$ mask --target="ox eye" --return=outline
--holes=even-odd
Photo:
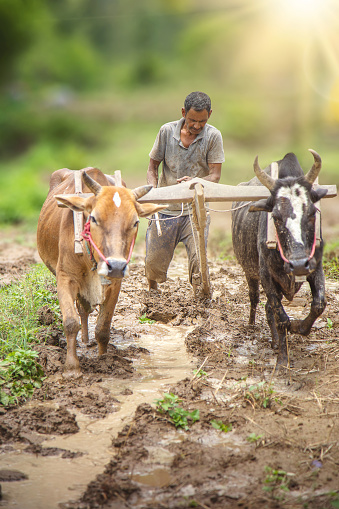
[[[94,216],[91,215],[90,217],[90,221],[95,224],[97,224],[97,222]]]
[[[138,219],[133,226],[135,229],[137,227],[140,221]]]

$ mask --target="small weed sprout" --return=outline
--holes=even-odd
[[[227,424],[225,424],[220,420],[214,420],[210,421],[210,423],[215,429],[223,432],[226,433],[232,430],[232,425],[231,423]]]
[[[180,407],[179,404],[182,400],[181,400],[175,395],[171,393],[164,393],[164,398],[156,400],[155,402],[157,409],[160,413],[167,413],[172,421],[176,427],[179,427],[185,430],[189,430],[188,419],[192,420],[192,424],[200,419],[199,410],[195,410],[191,412],[189,412]]]
[[[335,509],[339,509],[339,495],[337,491],[333,492],[330,492],[329,495],[334,498],[331,502],[330,501],[332,507]]]
[[[262,434],[260,435],[258,435],[253,432],[246,438],[247,441],[251,443],[255,443],[257,444],[263,436]]]
[[[280,492],[288,492],[290,483],[290,477],[294,475],[293,473],[287,473],[286,471],[278,469],[273,469],[270,467],[266,466],[265,471],[267,474],[264,483],[263,489],[264,491],[272,493],[275,499],[280,500],[284,498],[284,495]]]
[[[329,329],[332,329],[333,328],[333,324],[332,320],[328,317],[327,318],[327,325]]]
[[[151,325],[152,324],[153,324],[157,321],[153,320],[152,320],[148,318],[147,317],[145,312],[143,315],[139,317],[139,323],[144,324],[146,323]]]
[[[273,395],[275,392],[272,386],[272,383],[268,384],[267,382],[263,381],[255,385],[252,385],[246,389],[244,394],[245,400],[247,400],[253,407],[257,406],[265,408],[270,408],[273,400],[277,403],[282,403],[278,398],[274,398]]]
[[[197,370],[199,369],[194,369],[193,371],[193,375],[194,374],[196,378],[202,378],[202,377],[204,378],[208,376],[208,373],[205,371],[201,369]]]

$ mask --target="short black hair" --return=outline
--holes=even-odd
[[[211,100],[209,96],[205,93],[197,91],[189,94],[186,98],[184,104],[184,108],[186,113],[191,109],[195,110],[196,111],[201,111],[206,110],[209,114],[211,110]]]

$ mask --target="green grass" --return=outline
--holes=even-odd
[[[32,350],[20,348],[8,354],[4,360],[0,362],[0,404],[7,406],[18,403],[29,398],[33,395],[35,388],[40,388],[44,379],[44,373],[42,368],[37,361],[38,353]]]
[[[185,431],[189,430],[188,420],[192,421],[192,424],[200,419],[199,410],[194,410],[191,412],[189,412],[179,406],[180,401],[179,397],[171,393],[164,393],[163,399],[159,399],[155,401],[156,407],[158,411],[162,414],[167,414],[172,422],[177,427],[183,428]]]
[[[0,350],[2,358],[9,353],[19,349],[27,349],[32,344],[38,341],[38,336],[39,332],[43,327],[38,321],[38,310],[46,305],[54,314],[56,324],[61,326],[60,312],[56,292],[56,283],[54,277],[42,263],[32,267],[26,275],[21,279],[11,284],[0,289],[0,300],[1,304],[0,313]]]
[[[56,284],[54,276],[41,263],[30,269],[27,274],[10,285],[0,288],[0,368],[0,404],[7,406],[19,403],[31,397],[35,388],[40,388],[44,377],[43,369],[38,362],[38,353],[33,350],[35,344],[40,342],[39,333],[47,327],[39,322],[39,309],[46,307],[53,312],[55,320],[51,327],[61,326],[60,311],[56,294]]]

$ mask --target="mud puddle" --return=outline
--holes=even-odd
[[[98,384],[106,388],[119,399],[120,408],[103,419],[94,419],[75,411],[80,431],[74,435],[49,437],[47,440],[42,436],[41,446],[63,449],[81,455],[73,458],[63,458],[59,456],[33,456],[24,452],[24,446],[16,445],[14,450],[1,456],[2,469],[17,470],[27,475],[28,479],[21,482],[7,482],[2,485],[3,496],[0,507],[27,509],[36,509],[57,508],[59,503],[78,497],[93,478],[104,470],[104,466],[111,460],[113,453],[111,446],[113,437],[131,420],[138,405],[142,403],[152,403],[166,391],[165,385],[173,384],[192,374],[193,357],[188,354],[185,347],[184,337],[193,327],[174,327],[159,324],[151,326],[145,325],[148,330],[146,334],[141,334],[137,341],[139,347],[147,349],[150,353],[142,355],[134,361],[134,366],[141,377],[136,381],[105,378]],[[114,346],[121,346],[118,340]],[[44,406],[52,403],[43,403]],[[124,347],[129,345],[124,343]]]

